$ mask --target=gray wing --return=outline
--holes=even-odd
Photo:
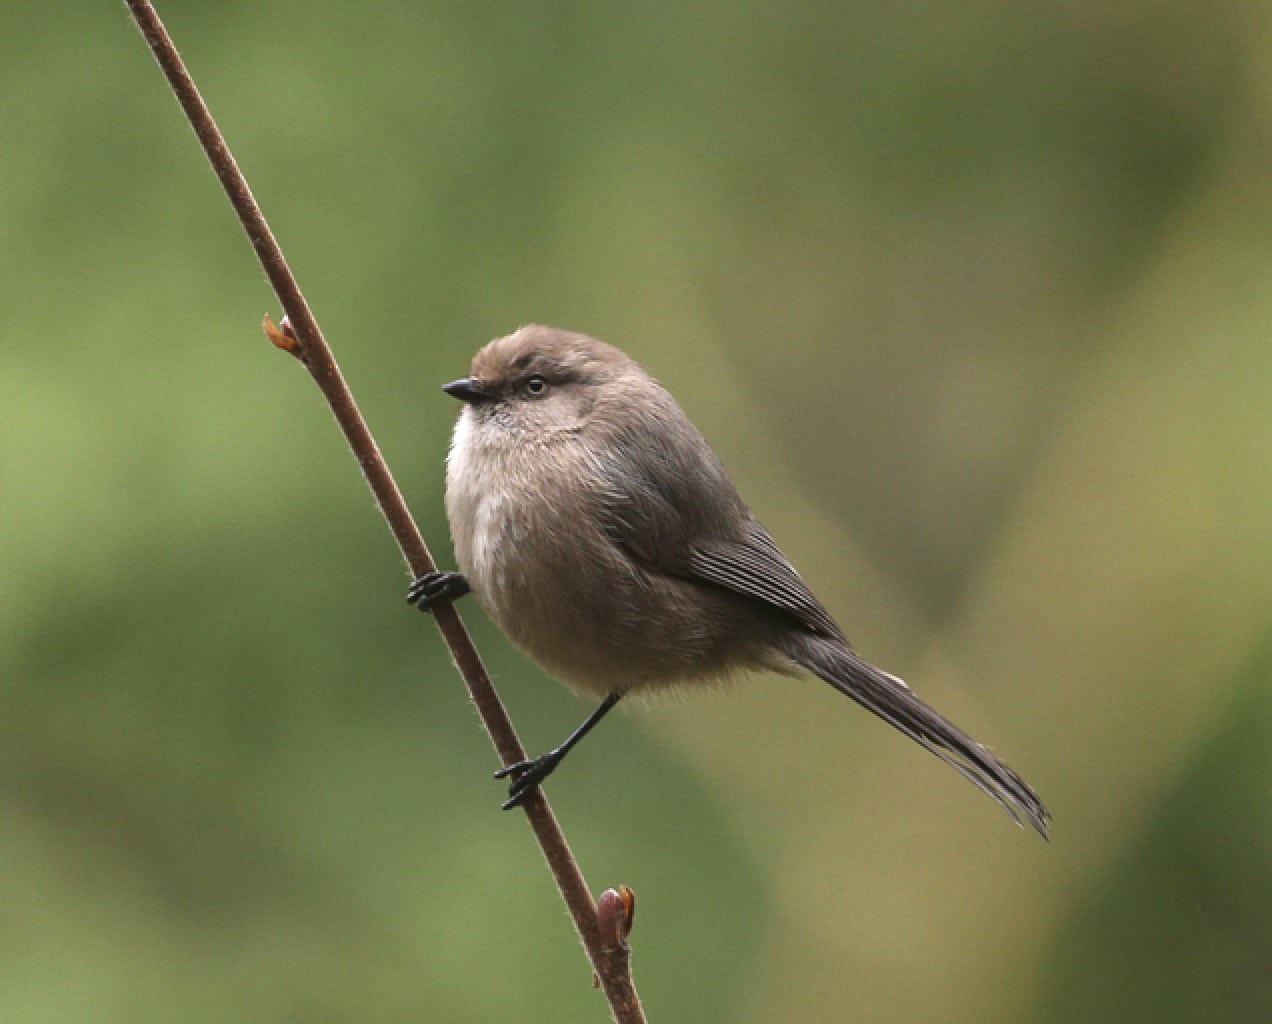
[[[677,407],[647,410],[648,415],[676,416],[679,432],[687,429],[698,444],[664,444],[665,424],[648,424],[607,440],[602,466],[601,517],[608,536],[647,570],[727,590],[796,620],[811,633],[844,639],[841,631],[737,493],[717,458]]]
[[[811,632],[844,639],[841,631],[760,523],[751,517],[747,523],[746,534],[741,540],[706,540],[691,546],[688,559],[689,577],[731,590],[767,604],[794,617]]]

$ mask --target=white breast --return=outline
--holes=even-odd
[[[507,472],[505,461],[523,456],[507,443],[507,435],[500,430],[484,429],[471,410],[465,409],[456,424],[448,457],[446,506],[457,560],[477,595],[498,619],[500,610],[491,605],[506,589],[508,572],[516,570],[514,564],[525,532],[523,496],[510,492],[509,485],[517,476]]]

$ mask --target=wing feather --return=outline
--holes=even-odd
[[[707,540],[692,547],[689,556],[690,576],[760,601],[795,618],[811,632],[843,639],[842,632],[759,522],[751,518],[745,537],[740,541]]]
[[[629,429],[598,449],[607,452],[601,464],[600,512],[608,537],[645,569],[703,585],[721,588],[754,601],[801,624],[810,633],[844,639],[843,634],[762,525],[755,519],[707,444],[667,446],[656,441],[667,429]],[[674,416],[682,420],[674,429],[697,433],[673,402],[669,408],[645,410],[648,415]]]

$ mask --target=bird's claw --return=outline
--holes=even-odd
[[[496,779],[511,778],[508,799],[502,803],[501,809],[508,810],[516,807],[552,773],[560,762],[563,755],[553,751],[535,758],[516,762],[500,769],[493,774]]]
[[[407,602],[422,611],[428,610],[441,602],[451,602],[469,593],[470,587],[466,577],[461,572],[443,571],[434,571],[420,576],[413,580],[408,589],[406,598]]]

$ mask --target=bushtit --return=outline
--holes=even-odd
[[[507,808],[517,805],[624,696],[706,681],[749,669],[816,675],[926,748],[1000,803],[1018,823],[1027,822],[1046,837],[1049,814],[1031,788],[1005,764],[915,696],[904,681],[863,661],[740,496],[712,450],[670,394],[627,355],[591,337],[545,326],[528,326],[488,344],[475,356],[470,375],[443,387],[463,404],[448,458],[446,506],[460,572],[431,572],[412,583],[407,599],[422,608],[472,592],[505,633],[544,667],[575,688],[604,700],[562,745],[537,758],[507,766],[496,777],[511,779]]]

